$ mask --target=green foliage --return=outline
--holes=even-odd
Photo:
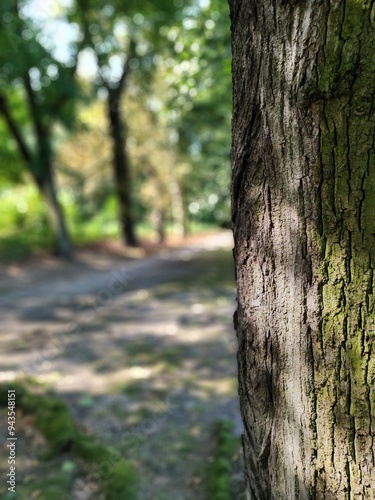
[[[7,262],[23,260],[43,250],[52,250],[54,238],[47,224],[42,201],[35,187],[31,186],[14,186],[0,190],[0,260]],[[92,196],[91,200],[92,208],[88,218],[82,219],[81,212],[81,202],[78,195],[70,190],[60,192],[60,201],[69,220],[73,240],[76,245],[88,244],[108,238],[118,237],[119,231],[116,202],[114,195],[108,197],[104,203],[98,206]],[[91,207],[86,205],[86,209]]]
[[[10,186],[16,183],[21,183],[24,179],[24,168],[22,164],[22,159],[16,143],[11,135],[7,126],[4,120],[0,119],[0,133],[1,141],[0,148],[1,156],[0,179],[0,184],[4,186]],[[9,92],[10,107],[17,119],[21,121],[25,119],[25,107],[21,103],[21,97],[19,93],[15,92]]]
[[[5,261],[16,261],[25,259],[34,253],[46,249],[52,249],[53,245],[53,237],[47,225],[42,202],[36,188],[32,186],[20,186],[16,187],[8,187],[0,190],[0,258]]]
[[[1,4],[0,15],[5,22],[3,28],[0,32],[1,51],[0,60],[0,81],[6,93],[7,98],[11,99],[13,94],[19,94],[19,104],[22,104],[22,115],[26,118],[29,114],[28,105],[25,93],[26,86],[29,82],[36,97],[36,102],[40,115],[40,119],[45,126],[57,121],[69,126],[74,124],[74,108],[73,104],[78,95],[79,90],[74,79],[74,72],[70,64],[63,64],[56,56],[51,44],[51,40],[47,40],[40,27],[23,3],[12,0]],[[22,128],[26,128],[31,134],[31,116],[27,120],[18,124]],[[11,112],[15,111],[13,104]]]
[[[160,28],[166,24],[172,24],[181,13],[172,0],[145,1],[141,3],[134,1],[123,2],[117,1],[109,3],[105,0],[95,0],[88,3],[83,0],[75,0],[69,12],[69,20],[79,26],[82,40],[73,45],[77,54],[80,50],[91,49],[95,55],[97,67],[101,69],[93,82],[96,88],[105,88],[109,92],[118,87],[122,72],[132,72],[133,85],[136,80],[138,86],[146,85],[150,81],[152,70],[154,66],[154,55],[160,48],[161,39],[159,33]]]
[[[56,52],[51,39],[38,21],[38,13],[30,11],[30,3],[10,0],[0,5],[0,16],[4,23],[3,28],[0,32],[1,53],[0,58],[0,114],[7,130],[7,135],[13,138],[11,145],[17,144],[18,154],[11,155],[17,163],[22,161],[23,165],[44,196],[50,214],[54,212],[54,220],[59,219],[59,224],[51,223],[51,229],[55,232],[55,236],[61,253],[68,257],[70,253],[69,239],[64,229],[64,220],[57,206],[53,175],[54,142],[56,126],[74,127],[75,119],[75,103],[79,96],[79,88],[76,84],[75,73],[78,60],[63,62]],[[6,173],[1,176],[7,180],[20,181],[20,175],[9,174],[12,162],[4,167]],[[56,24],[58,21],[52,17],[48,21]],[[6,150],[9,157],[9,146]]]
[[[182,22],[169,30],[165,29],[165,36],[170,41],[169,56],[165,62],[170,68],[167,76],[172,90],[167,103],[169,127],[175,130],[175,134],[178,139],[178,149],[189,165],[183,188],[187,195],[187,203],[190,218],[207,222],[223,223],[229,221],[229,183],[230,173],[229,160],[231,129],[231,76],[230,65],[231,57],[228,7],[226,3],[214,0],[205,7],[184,7]]]

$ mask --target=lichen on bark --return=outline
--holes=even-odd
[[[321,191],[322,219],[321,237],[324,242],[327,276],[321,287],[323,353],[322,366],[316,367],[315,373],[324,375],[319,382],[332,388],[329,395],[317,393],[318,402],[332,409],[330,414],[319,420],[317,427],[317,463],[326,470],[326,454],[331,455],[332,478],[325,479],[324,487],[340,498],[359,496],[371,499],[372,491],[370,486],[374,472],[374,389],[370,382],[374,377],[374,364],[371,359],[372,343],[368,334],[372,326],[374,314],[373,282],[374,244],[374,193],[375,168],[374,155],[375,121],[373,102],[375,95],[375,37],[369,2],[350,0],[336,5],[338,10],[330,12],[327,25],[337,27],[327,31],[326,44],[322,47],[325,57],[320,60],[319,75],[319,87],[330,93],[330,98],[321,100],[322,117],[321,124],[321,170],[323,174]],[[324,438],[331,428],[331,440],[327,443]],[[345,471],[338,482],[335,471]],[[317,494],[322,494],[318,487]]]
[[[245,427],[244,443],[250,495],[253,499],[325,498],[330,499],[371,498],[375,489],[374,429],[375,421],[375,363],[373,352],[375,337],[375,311],[373,274],[375,246],[375,38],[373,2],[361,0],[297,2],[232,1],[234,110],[233,119],[233,218],[238,295],[239,376],[241,405]]]

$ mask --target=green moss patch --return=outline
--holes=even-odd
[[[103,487],[106,500],[132,499],[137,497],[137,482],[135,478],[133,466],[127,460],[121,459],[116,462],[110,472],[109,476],[104,480]]]
[[[82,465],[83,471],[87,474],[94,474],[103,494],[106,500],[125,498],[129,500],[136,498],[137,488],[137,479],[134,467],[129,461],[123,459],[119,452],[108,446],[100,444],[94,436],[84,433],[78,428],[71,415],[67,405],[52,393],[46,394],[35,392],[35,388],[19,383],[0,385],[0,403],[5,404],[7,400],[7,393],[9,389],[15,389],[17,409],[26,414],[33,416],[36,429],[42,434],[48,444],[48,452],[44,458],[50,462],[63,453],[68,453],[71,459],[69,463],[74,465],[67,470],[63,468],[32,484],[20,484],[19,490],[27,498],[49,499],[54,498],[69,498],[73,475],[76,473],[75,458]]]
[[[213,459],[208,468],[208,476],[207,480],[208,492],[208,497],[212,500],[230,500],[231,495],[232,462],[235,453],[240,446],[239,439],[233,435],[233,421],[218,421],[215,426],[214,437],[216,445],[214,453]]]

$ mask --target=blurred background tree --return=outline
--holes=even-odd
[[[128,246],[137,244],[136,228],[140,236],[150,236],[153,232],[161,242],[169,232],[184,236],[189,230],[227,225],[229,220],[229,163],[231,94],[229,21],[225,5],[217,0],[134,2],[91,0],[51,0],[45,3],[38,0],[9,0],[1,5],[1,34],[0,77],[2,84],[0,103],[2,140],[0,147],[3,158],[0,180],[1,254],[23,238],[31,250],[51,246],[55,240],[61,255],[71,256],[71,247],[67,224],[75,244],[119,236]],[[45,204],[41,204],[33,186],[37,187]]]
[[[59,253],[65,257],[70,257],[72,250],[62,209],[57,197],[53,166],[54,148],[54,135],[58,126],[72,127],[74,123],[74,104],[79,95],[78,88],[75,81],[76,60],[71,64],[64,64],[55,57],[53,45],[46,38],[37,19],[33,18],[26,2],[19,2],[15,0],[9,0],[1,4],[2,28],[0,34],[1,45],[0,60],[0,77],[2,88],[0,95],[0,112],[7,127],[8,141],[12,140],[15,157],[24,164],[29,175],[35,183],[44,199],[51,228],[55,236]],[[3,170],[9,171],[10,164],[3,164]],[[14,180],[16,176],[12,173],[7,177]],[[18,174],[17,181],[22,176]]]
[[[97,95],[106,99],[109,133],[112,143],[113,157],[112,161],[115,184],[119,207],[119,216],[124,243],[135,246],[136,242],[131,173],[126,147],[126,133],[124,116],[128,114],[123,112],[122,99],[129,84],[129,78],[132,77],[132,84],[145,87],[151,76],[154,65],[154,58],[162,44],[159,29],[167,24],[173,23],[180,12],[172,0],[160,0],[156,2],[143,1],[140,9],[139,2],[129,0],[124,7],[123,2],[96,0],[76,0],[68,18],[79,25],[85,51],[81,55],[92,59],[93,82]],[[78,42],[77,51],[81,48]]]

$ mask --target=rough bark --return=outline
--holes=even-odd
[[[374,498],[375,483],[374,431],[375,383],[373,270],[375,253],[375,117],[373,111],[375,92],[374,1],[350,0],[311,0],[306,2],[278,0],[231,0],[234,105],[233,110],[232,179],[232,211],[238,291],[238,306],[235,318],[238,339],[239,393],[245,431],[243,436],[248,494],[250,499],[265,500]]]

